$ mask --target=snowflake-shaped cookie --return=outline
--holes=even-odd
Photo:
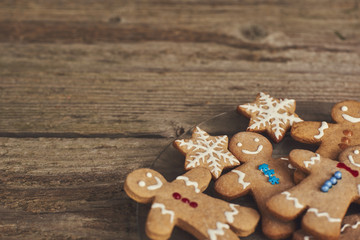
[[[187,170],[192,169],[198,167],[204,167],[210,170],[211,173],[215,179],[219,177],[223,169],[239,165],[240,163],[235,156],[232,155],[228,150],[228,138],[226,135],[220,136],[211,136],[207,133],[198,127],[196,127],[193,132],[191,139],[186,139],[178,140],[174,141],[174,146],[180,150],[186,157],[185,162],[185,169]]]
[[[237,106],[238,111],[250,119],[249,127],[248,127],[247,131],[260,132],[266,131],[275,142],[280,142],[284,136],[287,130],[291,127],[294,122],[299,122],[304,121],[295,114],[296,105],[295,100],[291,99],[276,99],[267,94],[260,92],[256,98],[255,102]]]

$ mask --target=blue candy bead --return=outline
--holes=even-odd
[[[342,177],[342,173],[340,171],[336,171],[334,174],[334,177],[337,179],[341,179]]]
[[[325,185],[324,185],[321,187],[321,191],[326,193],[327,191],[328,193],[329,187]]]
[[[326,180],[328,181],[325,181],[324,186],[326,186],[330,188],[332,187],[332,182],[330,180]]]
[[[332,185],[336,185],[337,184],[337,180],[336,177],[332,177],[331,176],[330,181],[332,184]]]

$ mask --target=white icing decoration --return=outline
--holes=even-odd
[[[149,178],[153,177],[151,176],[153,175],[149,172],[145,175]]]
[[[309,239],[313,237],[309,236],[304,236],[304,240],[311,240]]]
[[[357,167],[360,167],[360,164],[356,163],[355,162],[352,156],[353,155],[348,155],[348,159],[351,163],[352,164]]]
[[[297,198],[293,197],[292,198],[290,192],[286,191],[285,191],[280,194],[286,195],[286,199],[290,201],[293,201],[295,206],[295,207],[299,209],[304,207],[305,206],[301,204]]]
[[[164,204],[158,203],[153,203],[151,208],[159,208],[161,209],[161,213],[164,215],[166,214],[170,215],[170,222],[173,223],[174,219],[174,215],[175,215],[174,211],[168,210],[166,209]]]
[[[226,211],[225,214],[226,219],[228,223],[233,223],[234,221],[234,216],[238,214],[239,212],[236,208],[237,205],[235,204],[229,204],[229,205],[232,210],[233,211]]]
[[[324,130],[327,129],[328,129],[328,124],[324,121],[323,121],[319,129],[318,128],[319,134],[314,136],[314,138],[319,139],[324,136]]]
[[[291,169],[296,170],[296,169],[292,164],[288,164],[288,168]],[[283,157],[280,158],[280,159],[285,161],[289,161],[289,158]]]
[[[355,154],[359,154],[360,153],[359,150],[355,150],[354,153]]]
[[[235,173],[239,176],[238,181],[238,183],[242,184],[244,190],[245,189],[246,189],[247,186],[251,184],[248,182],[246,182],[244,181],[245,175],[246,174],[239,170],[233,170],[231,171]]]
[[[345,224],[341,229],[341,233],[344,232],[345,229],[349,227],[354,228],[352,229],[356,229],[359,225],[360,227],[360,221],[357,221],[356,224],[353,225],[349,224]]]
[[[216,229],[208,229],[208,233],[210,238],[210,240],[217,240],[217,235],[223,236],[225,234],[223,230],[225,227],[225,229],[229,229],[230,228],[228,224],[223,223],[219,222],[216,222]]]
[[[157,177],[156,176],[154,177],[157,183],[153,185],[147,187],[148,190],[156,190],[162,187],[163,184],[162,184],[161,180]]]
[[[211,140],[209,135],[198,127],[193,132],[198,135],[195,141],[191,140],[176,140],[180,147],[186,146],[187,150],[193,153],[193,154],[187,157],[185,165],[186,168],[194,168],[200,166],[200,162],[206,163],[210,170],[216,178],[219,176],[222,171],[222,167],[221,162],[227,163],[228,166],[235,166],[241,164],[227,149],[227,145],[228,143],[226,135],[213,137]]]
[[[237,144],[237,147],[241,147],[242,145],[241,141],[240,143],[239,141]]]
[[[256,151],[254,151],[242,150],[243,153],[248,154],[257,154],[261,152],[263,148],[263,145],[259,145]]]
[[[179,176],[175,179],[177,180],[181,180],[185,181],[186,186],[194,186],[195,190],[196,193],[200,193],[200,189],[198,189],[198,183],[194,181],[190,181],[188,177],[184,176]]]
[[[320,155],[316,153],[316,156],[311,157],[309,161],[304,161],[305,168],[306,167],[310,166],[309,165],[309,164],[314,165],[315,163],[315,161],[320,161]]]
[[[146,185],[147,184],[143,181],[139,181],[138,185],[141,187],[145,187]]]
[[[342,114],[342,117],[346,120],[353,123],[358,123],[360,122],[360,118],[353,117],[347,114]]]
[[[260,92],[260,105],[252,103],[241,105],[239,106],[249,113],[257,113],[256,117],[252,118],[253,122],[247,129],[259,129],[268,126],[270,126],[275,135],[276,139],[280,139],[281,135],[282,137],[286,130],[284,127],[289,123],[291,127],[294,122],[299,122],[304,121],[293,114],[289,115],[288,110],[289,108],[293,108],[295,105],[295,100],[291,99],[280,99],[278,103],[273,97],[264,93]],[[280,110],[283,113],[279,113]]]
[[[259,138],[255,138],[254,140],[255,142],[259,142],[260,141]]]
[[[360,183],[358,186],[358,194],[360,197]]]
[[[348,111],[348,107],[346,106],[342,106],[341,109],[343,111]]]
[[[318,217],[325,217],[327,218],[329,222],[333,223],[334,222],[341,222],[341,219],[339,218],[331,218],[329,214],[327,212],[319,213],[318,209],[314,208],[310,208],[309,207],[308,212],[312,212]]]

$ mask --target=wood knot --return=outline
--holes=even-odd
[[[263,28],[257,25],[252,25],[245,27],[240,30],[242,35],[247,39],[252,40],[259,40],[264,38],[268,35],[267,31]]]

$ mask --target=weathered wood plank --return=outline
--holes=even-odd
[[[127,197],[123,189],[124,178],[128,173],[137,168],[150,166],[158,154],[171,141],[167,139],[68,139],[48,138],[24,139],[0,138],[0,193],[0,207],[1,219],[0,226],[2,239],[63,239],[67,238],[74,239],[137,239],[137,233],[135,210],[136,204]]]
[[[233,110],[239,103],[252,102],[258,91],[265,91],[277,97],[284,97],[293,98],[299,101],[314,101],[333,102],[349,99],[359,100],[358,93],[360,82],[358,76],[348,75],[315,73],[311,74],[302,73],[250,72],[213,72],[133,73],[116,72],[115,65],[111,71],[88,72],[75,68],[66,72],[65,66],[59,70],[66,76],[58,76],[55,62],[42,71],[39,63],[32,68],[24,69],[17,73],[22,76],[3,76],[0,85],[1,103],[0,108],[0,133],[4,136],[75,136],[142,137],[174,137],[191,126],[223,112]],[[88,68],[96,69],[89,64]]]

